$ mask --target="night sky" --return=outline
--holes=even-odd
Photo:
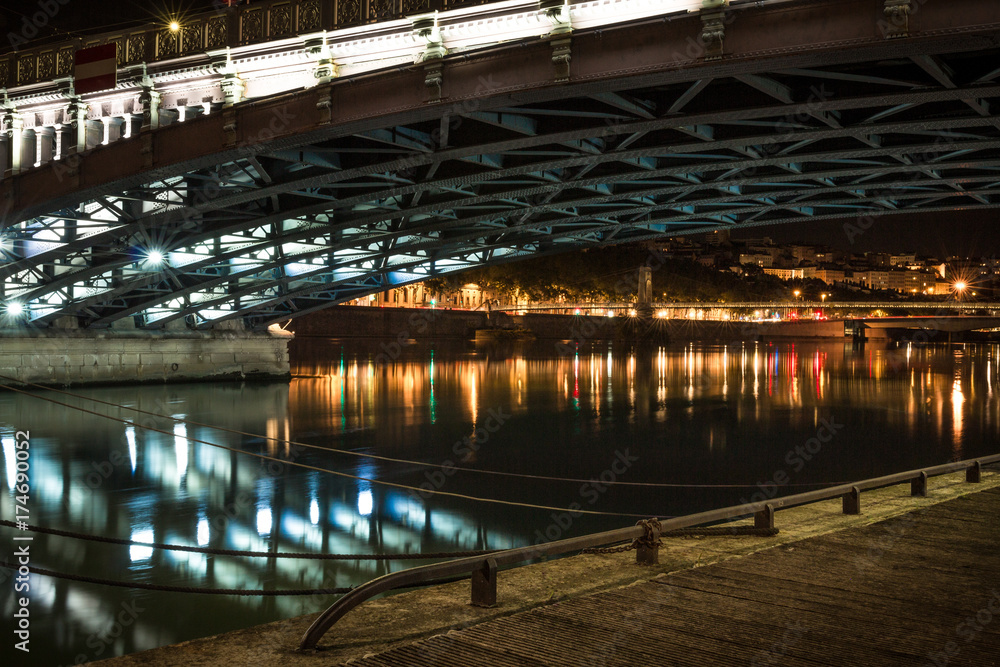
[[[992,257],[1000,254],[1000,210],[966,211],[878,216],[867,230],[855,236],[852,244],[844,228],[845,224],[856,225],[858,220],[853,217],[841,220],[813,223],[808,222],[750,228],[744,231],[733,231],[733,239],[769,237],[780,243],[797,243],[824,244],[845,252],[914,252],[943,259],[951,256],[970,257]]]
[[[779,242],[798,242],[828,245],[843,251],[860,252],[883,251],[896,252],[911,251],[943,258],[950,256],[990,257],[1000,253],[1000,211],[961,211],[963,212],[884,216],[877,218],[873,226],[850,242],[844,230],[844,224],[857,222],[852,218],[831,222],[790,224],[778,226],[757,227],[733,234],[734,238],[769,236]],[[65,4],[59,4],[60,0],[43,0],[47,3],[58,3],[59,10],[35,39],[43,41],[82,31],[98,32],[115,24],[156,21],[195,12],[209,11],[219,6],[220,0],[156,0],[152,2],[118,2],[110,12],[108,0],[65,0]],[[0,52],[9,50],[10,36],[22,33],[24,16],[40,12],[39,0],[0,0]]]

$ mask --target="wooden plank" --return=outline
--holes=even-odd
[[[908,665],[940,662],[948,642],[956,652],[946,658],[948,667],[1000,665],[1000,620],[984,624],[973,638],[963,624],[984,609],[1000,586],[1000,489],[992,489],[923,509],[880,523],[818,537],[619,589],[574,599],[434,637],[351,662],[358,667],[397,665],[491,665],[518,667],[577,665],[716,665],[781,664],[796,667],[853,664]]]

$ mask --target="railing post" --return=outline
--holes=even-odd
[[[974,461],[966,470],[966,483],[981,483],[981,463],[978,461]]]
[[[858,515],[861,513],[860,492],[859,488],[855,486],[849,491],[842,496],[843,510],[843,514],[852,515]]]
[[[497,564],[495,558],[487,558],[482,561],[481,566],[473,570],[471,580],[471,604],[480,607],[492,607],[496,605],[497,591]]]
[[[760,510],[754,514],[754,527],[761,529],[774,529],[774,507],[772,504],[768,503]]]
[[[911,496],[915,496],[926,497],[927,493],[927,480],[928,478],[926,472],[921,471],[918,477],[911,480]]]

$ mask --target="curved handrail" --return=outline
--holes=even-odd
[[[488,559],[494,559],[497,566],[521,563],[546,555],[559,555],[591,547],[638,538],[645,535],[645,529],[638,525],[631,527],[497,552],[484,556],[476,556],[421,566],[387,574],[359,586],[340,598],[313,622],[301,640],[298,651],[314,651],[320,640],[339,619],[363,602],[379,594],[395,588],[408,586],[439,578],[464,575],[469,576]],[[662,532],[745,517],[770,510],[786,509],[814,502],[842,497],[855,491],[870,490],[899,484],[926,476],[930,477],[966,470],[972,467],[1000,462],[1000,454],[971,459],[872,478],[854,483],[825,488],[759,502],[727,507],[661,521]]]

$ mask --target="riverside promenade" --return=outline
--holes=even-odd
[[[324,639],[323,650],[303,655],[293,650],[313,615],[105,661],[112,666],[250,664],[387,666],[426,665],[893,665],[1000,665],[1000,473],[984,469],[981,483],[964,483],[964,475],[952,474],[932,479],[927,497],[911,497],[906,484],[864,493],[861,516],[842,515],[840,501],[826,501],[782,511],[775,520],[782,533],[772,538],[712,537],[665,540],[658,567],[636,567],[631,554],[582,555],[500,573],[498,607],[484,610],[468,605],[468,581],[369,601],[346,616]]]

